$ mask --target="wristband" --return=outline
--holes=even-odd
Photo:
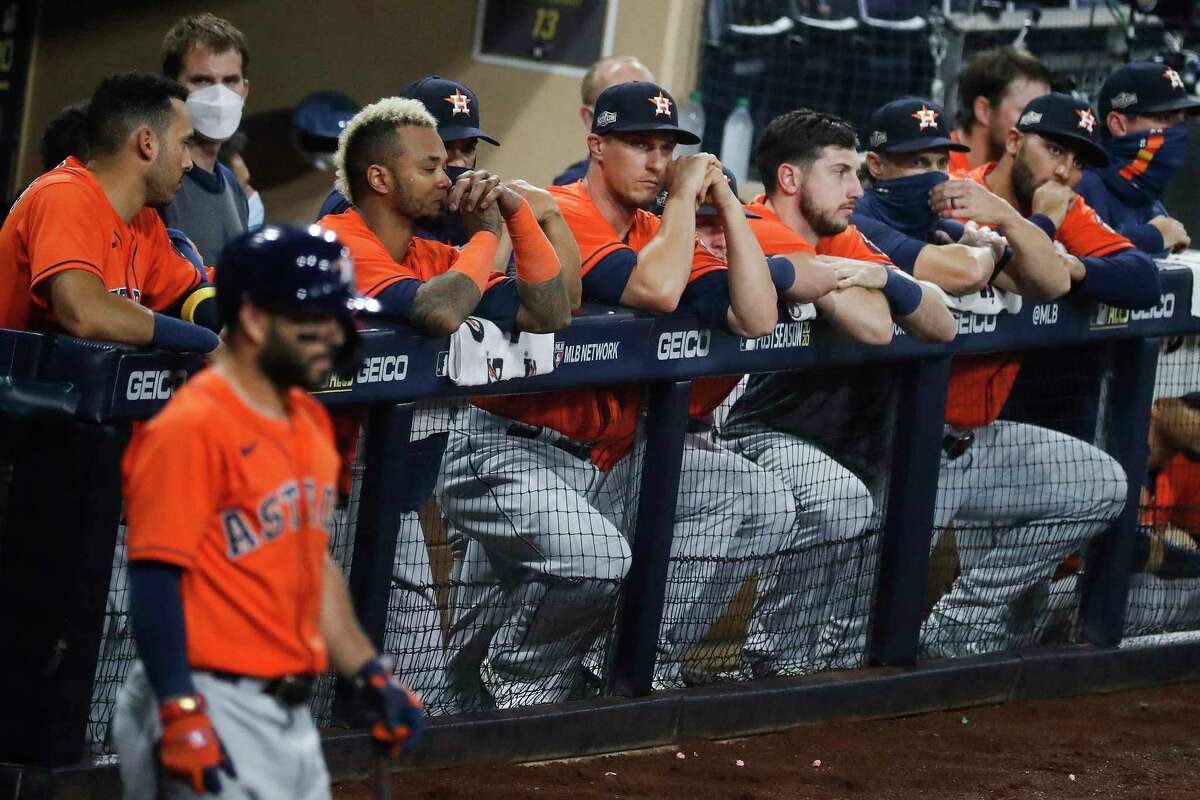
[[[514,259],[516,263],[516,276],[519,281],[529,284],[539,284],[561,275],[561,267],[557,254],[538,223],[528,203],[522,198],[520,209],[505,221],[512,242]]]
[[[465,275],[475,283],[481,294],[486,291],[493,267],[492,263],[499,244],[499,237],[493,231],[477,231],[459,253],[451,270]]]
[[[771,256],[766,259],[773,284],[779,292],[784,292],[790,289],[795,282],[795,268],[791,261],[784,256]]]
[[[894,316],[904,317],[916,311],[922,300],[922,290],[920,285],[904,276],[897,269],[887,269],[887,280],[882,291]]]
[[[1013,248],[1009,245],[1006,245],[1003,252],[1000,257],[996,262],[990,279],[989,284],[995,280],[1011,261],[1014,254]]]
[[[1054,240],[1057,232],[1057,226],[1046,214],[1037,213],[1029,215],[1028,220],[1040,228],[1052,240]]]
[[[157,348],[179,352],[209,353],[220,344],[219,337],[213,332],[205,328],[160,313],[154,312],[154,328],[150,345]]]

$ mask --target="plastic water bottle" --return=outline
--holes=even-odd
[[[702,100],[703,96],[701,90],[694,90],[689,95],[687,103],[682,107],[679,114],[680,126],[699,137],[703,137],[706,123]],[[681,145],[676,148],[675,155],[691,155],[701,151],[703,142],[693,145]]]
[[[753,141],[754,128],[749,109],[749,98],[742,97],[737,99],[734,110],[728,117],[724,125],[720,159],[723,165],[732,172],[739,184],[743,184],[747,180],[750,154]]]

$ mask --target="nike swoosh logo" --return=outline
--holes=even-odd
[[[257,442],[254,442],[246,446],[240,448],[241,455],[244,457],[248,457],[255,449],[257,445]]]

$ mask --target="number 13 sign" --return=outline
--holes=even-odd
[[[586,68],[598,59],[611,55],[618,0],[478,0],[473,57],[478,61],[577,76],[582,76]]]

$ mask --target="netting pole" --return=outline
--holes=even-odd
[[[390,406],[373,406],[369,412],[363,460],[365,469],[358,508],[348,586],[357,616],[365,632],[377,649],[382,648],[387,621],[388,607],[398,534],[403,512],[394,498],[405,481],[417,480],[418,476],[407,474],[406,453],[412,430],[414,403],[404,403]],[[350,695],[345,681],[339,680],[335,696],[334,721],[346,721],[350,712]]]
[[[127,426],[85,424],[62,419],[20,423],[12,427],[13,480],[0,555],[0,624],[6,632],[3,656],[0,660],[0,681],[9,688],[0,717],[0,760],[42,766],[63,766],[79,763],[83,758],[94,676],[104,629],[106,607],[121,511],[120,461],[129,433]]]
[[[651,384],[646,409],[645,441],[635,534],[633,538],[631,565],[624,582],[615,633],[615,648],[610,685],[613,695],[642,696],[650,694],[665,593],[684,440],[687,426],[691,381]]]
[[[868,648],[868,662],[873,665],[912,666],[917,656],[924,595],[929,569],[929,552],[943,436],[943,423],[951,359],[946,356],[918,361],[904,368],[898,408],[886,514],[881,544],[879,580],[872,611],[871,632]]]
[[[1088,554],[1081,601],[1084,640],[1095,645],[1107,647],[1116,646],[1122,637],[1129,580],[1129,569],[1138,522],[1141,490],[1146,478],[1150,416],[1160,338],[1118,342],[1113,347],[1113,374],[1108,402],[1109,453],[1120,463],[1126,474],[1128,486],[1125,507],[1106,532],[1095,543]]]

